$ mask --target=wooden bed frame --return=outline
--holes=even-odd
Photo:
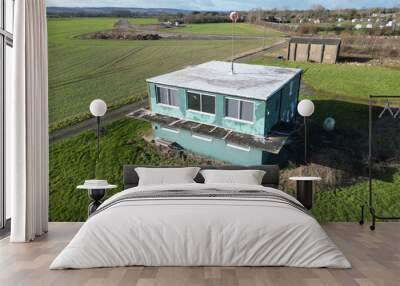
[[[257,170],[262,170],[266,172],[264,176],[262,181],[262,185],[267,187],[278,188],[279,186],[280,173],[280,169],[278,165],[268,165],[246,166],[247,167],[241,166],[228,165],[219,167],[211,166],[197,166],[203,169],[208,169],[231,170],[250,170],[248,169]],[[163,168],[172,168],[170,167],[179,168],[183,166],[156,166],[134,165],[123,165],[123,181],[124,189],[132,188],[138,186],[139,178],[135,170],[136,167]],[[204,179],[200,173],[196,176],[195,181],[198,183],[204,183]]]

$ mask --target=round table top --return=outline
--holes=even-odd
[[[94,190],[101,189],[99,190],[104,189],[113,189],[118,187],[115,185],[109,185],[111,184],[103,186],[86,185],[81,185],[77,186],[77,189]]]
[[[293,181],[320,181],[321,179],[320,177],[310,176],[296,176],[288,178]]]

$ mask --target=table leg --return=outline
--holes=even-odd
[[[88,209],[88,216],[89,216],[94,212],[95,212],[102,202],[100,201],[104,198],[106,189],[94,189],[92,190],[88,190],[88,195],[93,201],[89,204]]]
[[[297,181],[297,200],[300,201],[309,211],[312,207],[313,203],[313,181]]]

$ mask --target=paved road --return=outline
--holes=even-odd
[[[96,118],[91,118],[80,122],[74,125],[70,126],[57,130],[53,132],[49,135],[49,139],[50,143],[53,143],[64,138],[71,136],[76,135],[84,131],[96,128]],[[139,108],[147,107],[148,103],[148,99],[142,101],[127,105],[121,107],[108,112],[106,114],[102,119],[102,123],[107,124],[124,117],[130,112]]]
[[[255,58],[256,58],[263,55],[267,52],[270,52],[281,49],[287,46],[288,42],[286,39],[281,41],[280,41],[264,48],[253,51],[246,52],[241,55],[237,55],[235,59],[235,61],[239,62],[243,62],[250,59]]]

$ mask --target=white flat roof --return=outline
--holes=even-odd
[[[148,79],[147,82],[163,85],[172,86],[212,93],[216,93],[241,97],[265,100],[277,91],[296,75],[301,73],[301,69],[266,66],[237,63],[234,64],[234,74],[231,73],[231,62],[211,61],[200,65],[192,66],[173,72]]]

